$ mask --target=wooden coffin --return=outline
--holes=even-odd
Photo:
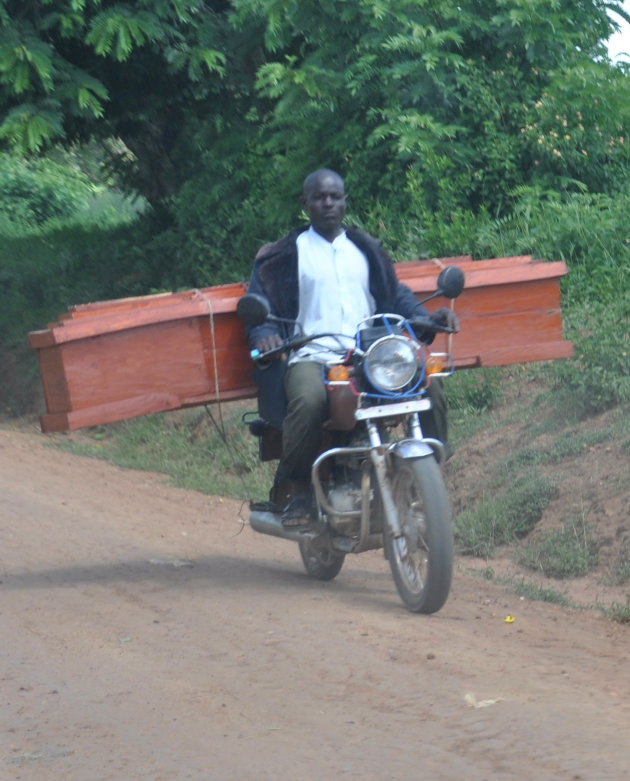
[[[155,295],[74,306],[49,328],[29,333],[29,345],[37,350],[47,412],[40,420],[44,432],[78,429],[172,409],[256,396],[251,379],[252,366],[241,323],[236,315],[236,304],[247,288],[239,283],[177,293]],[[461,321],[461,332],[452,339],[456,368],[492,366],[570,357],[573,345],[562,339],[559,281],[567,272],[564,262],[533,262],[530,256],[474,261],[468,256],[431,261],[414,261],[395,265],[399,277],[421,299],[433,292],[441,265],[452,263],[463,268],[467,284],[455,307]],[[443,298],[426,303],[429,310],[446,304]],[[444,349],[443,335],[434,344],[434,349]]]

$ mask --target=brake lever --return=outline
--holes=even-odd
[[[419,317],[408,320],[409,325],[416,335],[418,337],[418,332],[429,331],[436,333],[438,332],[450,334],[457,333],[456,330],[448,326],[439,324],[430,318],[422,318]]]

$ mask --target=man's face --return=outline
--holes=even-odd
[[[325,238],[331,239],[341,233],[341,223],[345,214],[346,202],[343,183],[339,178],[327,174],[317,178],[305,193],[304,200],[304,206],[309,216],[313,228]]]

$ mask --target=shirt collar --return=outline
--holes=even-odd
[[[331,242],[326,239],[314,229],[312,225],[308,228],[309,239],[312,240],[323,242],[327,245],[337,247],[346,241],[346,234],[345,230]]]

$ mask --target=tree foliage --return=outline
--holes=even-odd
[[[629,158],[625,129],[630,118],[630,83],[627,68],[609,63],[604,44],[612,29],[609,8],[624,16],[619,4],[597,0],[389,0],[28,0],[0,0],[0,140],[30,154],[57,140],[103,139],[115,155],[127,180],[154,204],[155,240],[147,250],[155,256],[156,275],[174,285],[200,284],[246,271],[256,246],[301,217],[297,196],[304,174],[321,164],[338,169],[347,179],[352,220],[382,235],[394,251],[436,254],[465,253],[465,228],[472,216],[510,214],[519,188],[528,187],[561,194],[575,192],[613,194],[626,186]]]
[[[562,1],[461,2],[446,0],[438,5],[427,0],[364,0],[357,2],[274,0],[238,0],[235,4],[241,13],[257,11],[266,22],[267,61],[257,70],[257,91],[272,102],[268,150],[290,155],[292,165],[301,157],[330,159],[354,175],[353,189],[364,197],[376,194],[384,175],[389,189],[395,180],[400,191],[404,171],[423,189],[426,209],[448,209],[461,204],[501,206],[497,196],[517,184],[533,182],[549,173],[580,181],[579,166],[568,163],[557,171],[557,146],[551,145],[549,165],[541,165],[538,147],[541,135],[567,135],[562,125],[566,113],[575,122],[579,111],[585,135],[600,130],[604,140],[594,152],[601,157],[588,161],[591,169],[608,161],[607,141],[621,134],[628,94],[627,79],[617,78],[602,58],[610,24],[603,3],[584,2]],[[531,113],[539,111],[545,125],[538,136],[527,132]],[[615,86],[614,110],[602,109],[595,95],[607,94]],[[600,170],[597,186],[612,189],[616,184]],[[571,145],[565,141],[567,154],[583,154],[577,137]],[[581,83],[585,91],[568,89]]]
[[[351,219],[381,235],[398,254],[456,254],[472,250],[462,230],[450,231],[447,226],[468,224],[467,214],[500,217],[510,213],[519,187],[532,187],[561,193],[590,191],[613,194],[626,186],[629,159],[625,129],[630,118],[630,83],[626,70],[608,63],[604,42],[612,28],[604,3],[571,1],[519,0],[432,3],[425,0],[234,0],[230,34],[246,35],[238,47],[230,46],[227,73],[239,85],[186,129],[194,163],[173,205],[178,268],[192,267],[247,269],[255,246],[300,218],[297,198],[304,173],[322,164],[338,169],[346,176]],[[214,215],[202,224],[201,215]]]
[[[176,128],[201,95],[211,94],[224,72],[225,57],[219,44],[221,33],[218,19],[227,4],[197,0],[142,0],[132,3],[98,0],[0,0],[0,83],[3,89],[0,101],[0,138],[24,153],[38,152],[55,141],[120,137],[137,157],[136,185],[154,202],[172,192],[169,174],[172,167],[169,157],[178,134]]]

